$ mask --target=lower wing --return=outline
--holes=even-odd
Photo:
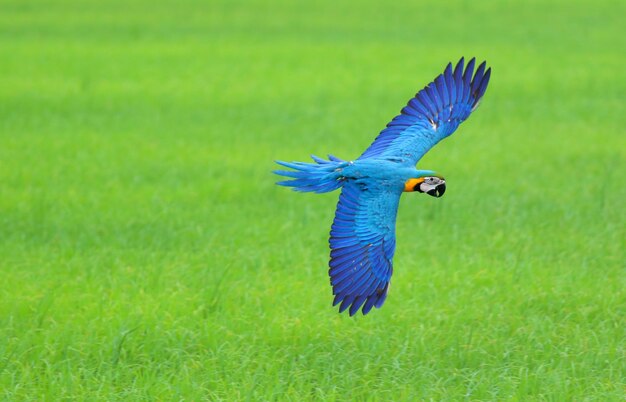
[[[335,297],[333,305],[341,304],[339,309],[341,313],[350,306],[349,312],[352,317],[363,306],[362,311],[365,315],[374,307],[381,307],[386,298],[392,273],[392,261],[395,249],[395,223],[402,186],[397,187],[359,180],[345,182],[339,200],[330,234],[331,257],[329,274]]]

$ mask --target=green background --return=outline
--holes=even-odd
[[[626,150],[625,3],[621,1],[422,1],[418,2],[110,1],[3,1],[0,7],[0,396],[8,400],[552,400],[624,401],[626,370]],[[461,56],[486,59],[493,70],[490,86],[478,111],[449,139],[440,144],[419,163],[420,168],[437,170],[447,178],[448,190],[441,200],[409,193],[402,198],[398,219],[395,271],[387,304],[365,317],[336,314],[327,277],[327,237],[338,194],[298,194],[274,185],[273,160],[307,160],[309,153],[355,159],[414,93]]]

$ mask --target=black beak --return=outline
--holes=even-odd
[[[435,190],[437,191],[437,197],[442,197],[444,194],[446,190],[446,186],[445,183],[441,183],[443,184],[438,185]]]
[[[446,188],[446,187],[445,183],[442,183],[438,185],[433,189],[427,192],[427,194],[438,198],[444,195]]]

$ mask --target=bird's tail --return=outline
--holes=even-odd
[[[277,164],[294,170],[274,170],[275,174],[291,178],[291,180],[280,181],[276,183],[283,186],[293,187],[293,191],[322,193],[332,191],[341,187],[344,181],[341,171],[344,167],[351,163],[340,159],[332,155],[328,155],[329,160],[325,160],[312,155],[311,156],[316,163],[275,161]]]

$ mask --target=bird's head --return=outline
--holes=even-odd
[[[405,182],[405,192],[416,192],[425,193],[429,195],[437,198],[443,196],[445,192],[446,188],[445,179],[440,176],[425,176],[427,177],[415,178],[410,179]]]

